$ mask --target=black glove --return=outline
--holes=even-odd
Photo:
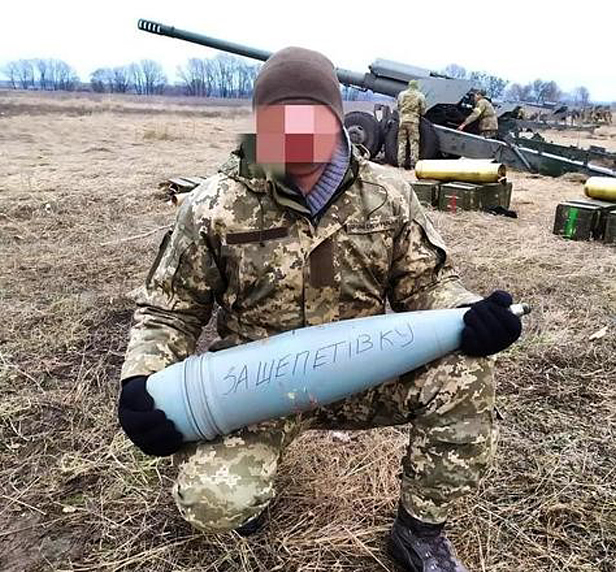
[[[465,327],[462,333],[461,351],[465,354],[471,356],[487,356],[502,351],[518,339],[521,333],[522,326],[520,318],[512,313],[509,309],[513,299],[509,293],[497,290],[487,297],[480,301],[470,305],[470,309],[464,316]]]
[[[182,434],[178,432],[172,421],[168,419],[163,411],[154,408],[154,400],[146,391],[147,376],[136,376],[125,381],[120,394],[118,409],[118,415],[120,424],[130,440],[146,454],[157,456],[168,456],[178,451],[182,444],[183,440]]]

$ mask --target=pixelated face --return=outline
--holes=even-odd
[[[256,159],[259,164],[303,165],[327,163],[331,160],[337,144],[340,128],[337,118],[327,106],[316,104],[278,104],[256,108]]]

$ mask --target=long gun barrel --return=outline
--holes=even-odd
[[[262,61],[266,61],[271,56],[272,52],[249,47],[180,29],[167,25],[143,19],[138,20],[138,29],[155,34],[183,40],[242,56]]]
[[[238,429],[259,422],[317,408],[366,390],[426,364],[459,348],[464,323],[462,318],[469,308],[456,309],[399,313],[355,319],[295,330],[226,350],[190,357],[150,376],[147,382],[147,390],[153,398],[156,408],[163,410],[174,423],[186,441],[210,440]],[[518,304],[511,307],[512,312],[522,316],[530,311],[529,306]]]
[[[470,80],[451,78],[430,70],[398,62],[381,59],[376,59],[369,67],[368,74],[336,67],[337,78],[341,84],[384,95],[395,97],[408,86],[409,79],[417,80],[426,98],[427,111],[425,118],[434,125],[431,129],[426,121],[421,121],[427,133],[422,134],[422,141],[431,137],[433,141],[432,148],[425,157],[435,158],[440,153],[471,158],[493,158],[519,169],[556,175],[573,170],[593,175],[615,177],[616,173],[613,169],[589,164],[585,161],[571,160],[557,154],[547,153],[451,129],[457,127],[470,112],[466,103],[472,84]],[[353,142],[364,144],[374,158],[385,146],[385,155],[397,156],[397,121],[381,121],[365,112],[354,111],[348,114],[345,123],[351,134]],[[138,22],[138,28],[146,32],[183,40],[241,56],[263,61],[268,59],[272,52],[199,34],[141,18]],[[511,111],[507,105],[500,107],[499,121],[504,118],[504,125],[515,121],[508,117]],[[387,159],[394,164],[396,159]]]
[[[175,27],[143,19],[139,19],[138,24],[138,29],[155,34],[183,40],[222,51],[261,61],[265,61],[271,56],[272,52],[251,47],[176,28]],[[374,82],[365,82],[365,77],[370,75],[343,69],[336,69],[337,75],[340,82],[346,85],[352,85],[376,91]],[[382,87],[397,94],[400,90],[399,86],[383,86]],[[370,83],[374,85],[366,85]]]
[[[394,97],[401,91],[406,88],[410,79],[417,79],[426,97],[428,108],[437,103],[456,103],[467,93],[471,86],[470,81],[444,78],[439,74],[420,68],[383,60],[376,60],[370,67],[370,73],[362,73],[340,68],[336,68],[337,77],[341,84]],[[234,54],[265,62],[270,56],[272,52],[235,43],[180,29],[175,27],[144,19],[139,19],[138,28],[143,31],[182,40]]]

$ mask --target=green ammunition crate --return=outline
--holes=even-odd
[[[482,187],[482,201],[481,208],[485,208],[493,206],[501,206],[508,210],[510,206],[512,191],[512,182],[503,181],[503,182],[484,184]]]
[[[589,205],[597,209],[595,220],[595,225],[593,229],[593,239],[598,240],[604,240],[608,218],[611,212],[616,210],[616,203],[589,198],[587,199],[575,199],[568,202],[570,202],[587,206]]]
[[[603,239],[605,243],[610,244],[616,245],[616,208],[607,214],[606,219],[605,230]]]
[[[439,195],[439,200],[438,204],[439,210],[446,211],[455,212],[459,210],[479,210],[480,206],[481,188],[479,185],[461,182],[449,182],[441,185]]]
[[[556,211],[553,233],[574,240],[602,240],[606,232],[607,219],[611,211],[616,211],[616,204],[603,201],[589,200],[572,200],[558,204]]]
[[[441,210],[454,212],[458,210],[482,210],[492,207],[501,206],[509,209],[512,189],[512,184],[508,182],[493,183],[487,184],[474,184],[459,182],[442,183],[439,194],[439,209]]]
[[[432,179],[425,179],[417,181],[411,183],[415,193],[420,203],[425,206],[438,206],[438,202],[440,182]]]

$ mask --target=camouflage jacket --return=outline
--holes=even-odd
[[[198,337],[211,316],[215,301],[218,306],[217,327],[220,339],[209,347],[213,351],[300,327],[385,313],[387,299],[395,311],[453,307],[479,299],[464,288],[452,267],[443,242],[422,209],[409,184],[396,170],[369,162],[354,148],[346,177],[318,222],[310,218],[308,209],[271,178],[243,178],[240,158],[234,154],[221,171],[194,190],[181,206],[173,229],[165,237],[139,296],[121,379],[137,375],[148,375],[194,353]]]
[[[421,116],[426,113],[426,101],[425,96],[417,89],[409,88],[401,92],[400,92],[397,99],[397,103],[400,116],[400,122],[418,122]]]
[[[498,123],[495,110],[491,103],[487,99],[483,98],[477,102],[473,111],[466,120],[465,123],[469,124],[478,119],[479,121],[479,132],[490,131],[494,131],[498,130]]]

